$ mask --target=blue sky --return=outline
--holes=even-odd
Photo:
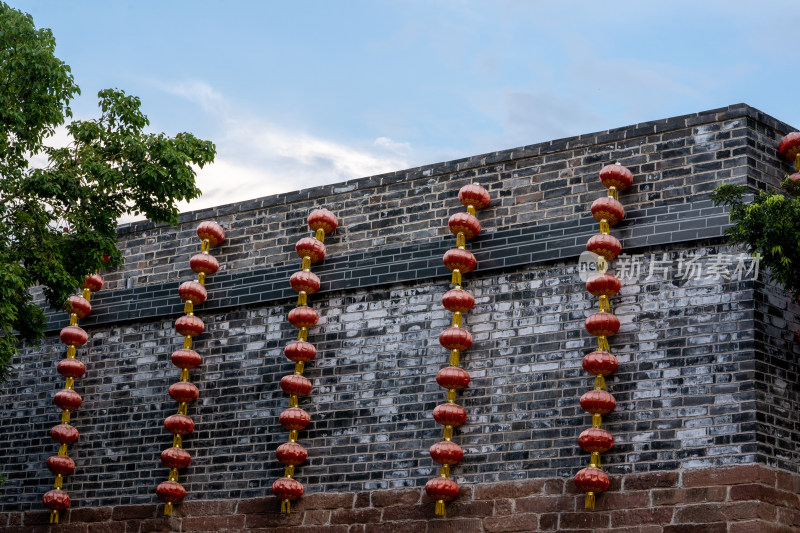
[[[73,106],[77,119],[97,116],[96,92],[114,86],[141,97],[153,130],[173,134],[185,130],[217,143],[217,163],[199,173],[198,182],[205,195],[182,209],[194,209],[651,120],[744,102],[795,126],[800,126],[800,106],[795,97],[800,80],[792,43],[797,31],[790,14],[799,12],[795,1],[524,1],[259,1],[79,2],[12,0],[9,4],[33,15],[36,26],[52,28],[57,41],[57,55],[71,66],[82,93]]]

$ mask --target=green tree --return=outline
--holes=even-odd
[[[115,245],[117,220],[124,214],[142,214],[153,221],[177,223],[177,201],[194,199],[201,194],[195,185],[195,168],[213,162],[216,147],[185,132],[172,137],[144,132],[150,122],[140,109],[140,99],[119,90],[103,90],[98,94],[101,113],[98,119],[73,121],[65,126],[71,137],[71,145],[57,149],[45,146],[46,139],[72,115],[69,103],[80,92],[67,65],[55,56],[55,40],[50,29],[36,28],[31,16],[0,2],[0,380],[6,379],[20,340],[32,342],[41,339],[45,322],[43,309],[32,300],[31,288],[41,286],[48,305],[61,310],[65,301],[80,285],[84,277],[95,269],[120,266],[122,258]],[[30,168],[28,160],[39,153],[47,157],[47,168]]]
[[[800,296],[800,200],[797,195],[799,183],[787,177],[783,183],[783,187],[791,196],[778,191],[770,192],[762,191],[749,203],[745,203],[745,195],[751,191],[745,187],[729,184],[719,185],[711,195],[715,205],[725,205],[730,207],[730,219],[733,225],[727,231],[732,243],[745,245],[750,254],[761,254],[760,264],[767,269],[770,279],[783,285],[784,289],[795,297]]]

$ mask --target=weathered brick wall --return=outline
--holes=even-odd
[[[426,449],[440,437],[431,410],[445,398],[433,378],[447,357],[436,339],[449,320],[439,301],[449,279],[440,257],[455,241],[446,228],[447,217],[460,209],[455,195],[461,185],[477,180],[493,193],[493,205],[478,214],[485,232],[469,244],[480,264],[464,281],[478,302],[465,320],[476,341],[462,359],[474,381],[460,398],[470,417],[454,438],[467,452],[453,475],[469,491],[493,482],[556,479],[565,484],[588,459],[577,447],[577,434],[591,423],[577,401],[591,384],[579,361],[595,342],[583,329],[583,319],[595,305],[576,275],[576,258],[597,227],[587,209],[603,192],[596,174],[605,163],[618,160],[635,172],[636,186],[621,196],[628,219],[612,232],[621,238],[626,252],[643,255],[643,274],[627,280],[612,305],[624,325],[611,344],[622,365],[608,383],[619,408],[605,420],[617,443],[603,465],[614,478],[640,472],[667,472],[756,462],[797,472],[798,418],[796,346],[791,340],[798,327],[798,305],[757,281],[685,280],[676,272],[648,277],[649,260],[666,253],[675,266],[684,257],[708,267],[719,254],[734,254],[723,242],[727,216],[706,197],[722,181],[772,188],[789,167],[776,158],[777,139],[790,128],[745,105],[707,112],[186,214],[177,229],[137,223],[120,230],[127,265],[105,275],[108,287],[96,295],[94,314],[81,322],[91,335],[89,349],[78,350],[89,371],[76,385],[85,402],[73,416],[82,438],[70,451],[79,468],[64,484],[76,508],[154,504],[154,487],[167,475],[157,456],[171,441],[161,421],[176,408],[165,392],[178,375],[168,356],[181,343],[171,325],[182,309],[176,286],[192,277],[187,262],[198,246],[193,232],[198,220],[212,218],[225,225],[229,239],[215,253],[223,268],[209,280],[209,301],[195,310],[208,327],[196,345],[204,364],[191,374],[201,398],[189,408],[198,429],[184,441],[194,460],[181,477],[191,501],[252,499],[265,496],[280,470],[273,451],[287,436],[276,418],[287,402],[277,383],[291,368],[281,351],[295,333],[285,318],[294,301],[287,277],[300,266],[292,248],[299,237],[308,235],[305,218],[312,208],[325,205],[339,216],[340,230],[326,240],[329,256],[318,268],[324,290],[310,299],[322,318],[309,337],[321,353],[305,372],[316,388],[301,404],[312,414],[312,424],[300,437],[311,458],[297,470],[308,494],[348,493],[422,486],[435,470]],[[25,348],[0,399],[7,416],[0,442],[3,471],[9,478],[0,510],[13,513],[38,509],[52,478],[43,463],[56,450],[47,432],[59,417],[50,399],[63,382],[54,370],[64,348],[51,336],[42,348]],[[52,333],[64,324],[64,313],[51,315]]]

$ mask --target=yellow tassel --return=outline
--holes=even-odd
[[[206,280],[206,274],[202,272],[198,273],[198,282],[202,285],[204,285]]]
[[[58,455],[61,456],[65,456],[67,453],[67,446],[66,444],[62,444],[59,446]]]
[[[173,468],[174,469],[171,469],[169,473],[168,480],[171,481],[177,482],[179,478],[179,475],[178,470]]]
[[[600,310],[605,311],[610,311],[610,307],[608,297],[605,295],[601,295],[599,298],[599,306]]]
[[[172,516],[173,512],[173,505],[171,502],[167,502],[165,505],[164,511],[164,515],[167,516]]]
[[[190,301],[186,301],[184,305],[184,313],[187,315],[192,316],[193,314],[193,303]]]
[[[186,382],[189,380],[189,369],[187,368],[183,368],[182,370],[181,368],[180,379],[181,381]]]
[[[177,410],[178,414],[182,414],[186,416],[188,408],[187,403],[183,402],[180,402]]]
[[[435,507],[435,515],[444,517],[445,515],[445,501],[443,500],[437,500]]]
[[[596,375],[595,378],[595,389],[600,390],[605,390],[606,386],[605,383],[604,376],[600,375]]]
[[[599,468],[601,465],[601,458],[599,452],[592,452],[591,455],[590,462],[590,466],[595,466],[593,467]]]
[[[62,423],[67,424],[70,422],[70,411],[68,410],[63,410],[61,419]]]
[[[298,300],[297,305],[302,306],[308,305],[307,304],[307,293],[304,291],[300,291],[298,295]]]
[[[476,210],[474,206],[470,205],[468,206],[467,207],[467,212],[472,215],[475,216],[476,214]]]
[[[618,201],[618,191],[615,186],[610,186],[608,192],[608,196],[613,198]]]
[[[446,401],[449,403],[454,403],[456,399],[456,395],[457,393],[456,389],[448,389],[446,397]]]
[[[608,352],[610,349],[607,338],[604,336],[599,336],[598,339],[598,348],[600,351],[604,351]]]
[[[73,313],[71,314],[70,315],[70,325],[75,326],[73,325],[77,325],[77,321],[78,319],[77,314]]]
[[[201,251],[204,252],[208,252],[210,249],[210,241],[207,239],[203,239],[201,245]]]
[[[288,514],[290,514],[291,510],[291,504],[290,500],[287,499],[283,499],[281,505],[281,513]]]
[[[69,346],[67,352],[67,358],[75,358],[76,354],[76,347],[74,346]]]
[[[289,439],[288,437],[289,442],[296,442],[298,438],[299,433],[298,430],[291,430],[289,434]]]
[[[288,407],[297,407],[298,405],[298,397],[295,395],[291,395],[289,399],[289,402]]]
[[[316,230],[316,234],[315,236],[317,240],[324,243],[325,236],[325,232],[323,228],[320,228]]]
[[[83,298],[90,302],[91,299],[91,293],[90,289],[86,288],[84,290],[83,288],[82,294]]]
[[[66,379],[65,384],[65,388],[69,389],[73,389],[74,385],[74,378],[72,377],[70,377]]]
[[[454,312],[452,319],[452,326],[455,327],[461,327],[462,325],[462,313],[457,311],[458,312]]]
[[[610,231],[608,222],[604,219],[602,219],[599,224],[600,228],[600,232],[603,234],[609,234],[609,230]]]
[[[440,477],[445,478],[449,478],[450,470],[450,466],[448,465],[442,465],[440,469]]]
[[[57,474],[55,478],[54,485],[54,489],[61,489],[63,485],[63,477],[61,474]]]
[[[59,512],[55,510],[52,510],[50,514],[50,523],[53,524],[58,524],[59,522]]]
[[[302,270],[308,272],[310,269],[311,264],[311,260],[309,256],[304,256],[302,260],[302,262],[301,266]]]
[[[448,441],[452,440],[453,432],[453,426],[448,425],[444,427],[443,434],[443,440]]]
[[[300,361],[296,363],[294,373],[299,375],[303,373],[304,369],[304,361]]]
[[[595,508],[595,496],[593,492],[587,492],[585,498],[585,508],[590,510],[594,510]]]
[[[452,349],[450,355],[450,366],[455,366],[456,368],[459,364],[459,351],[456,349]]]
[[[184,349],[190,349],[192,346],[192,337],[187,335],[188,336],[184,336],[184,343],[183,345]]]
[[[305,327],[301,327],[298,332],[298,338],[297,340],[303,341],[307,341],[308,331],[309,330]]]
[[[288,478],[290,478],[294,475],[294,471],[295,469],[294,465],[288,465],[287,467],[286,465],[284,476]]]
[[[461,273],[459,269],[455,269],[452,273],[452,283],[458,287],[460,287],[462,282],[461,277]]]
[[[603,273],[607,272],[608,268],[608,264],[607,260],[603,257],[602,256],[598,256],[597,261],[598,271]]]
[[[173,440],[173,447],[180,448],[181,448],[182,444],[182,439],[181,435],[174,435]]]
[[[592,416],[592,420],[593,428],[600,428],[602,423],[602,415],[598,414],[593,414]]]
[[[466,242],[465,236],[463,232],[459,232],[457,235],[457,247],[461,249],[465,249],[465,240]]]

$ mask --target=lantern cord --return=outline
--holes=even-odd
[[[172,516],[173,512],[173,503],[168,501],[165,505],[164,512],[164,516]]]
[[[590,510],[594,510],[595,508],[595,494],[592,492],[587,492],[585,498],[585,508]]]
[[[58,524],[59,522],[59,512],[56,510],[52,510],[50,514],[50,520],[49,520],[51,524]]]
[[[281,513],[288,514],[290,514],[291,510],[291,501],[288,499],[283,499],[281,503]]]
[[[445,504],[444,500],[437,500],[435,508],[435,515],[444,517],[445,515]]]

